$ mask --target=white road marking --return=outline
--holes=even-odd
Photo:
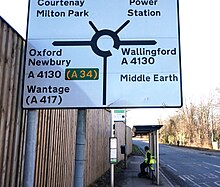
[[[220,174],[220,171],[215,170],[215,172]]]
[[[206,178],[203,174],[199,174],[199,177],[200,175],[203,179],[207,179]]]
[[[193,181],[194,179],[189,175],[182,175],[189,180]]]
[[[199,178],[193,175],[189,175],[193,178],[196,179],[197,179]]]
[[[218,186],[220,186],[220,181],[215,182],[213,183],[216,184]]]
[[[218,176],[211,173],[209,174],[204,174],[207,178],[211,179],[220,178]]]
[[[170,187],[174,187],[174,186],[169,180],[163,173],[160,169],[160,173],[167,182],[169,183]]]
[[[208,187],[212,187],[211,186],[205,183],[201,183],[204,185]]]
[[[189,177],[186,176],[184,177],[196,186],[201,187],[201,186],[189,178]]]
[[[179,175],[179,179],[180,178],[184,181],[186,181],[183,177]]]
[[[177,172],[177,170],[171,166],[169,165],[167,165],[167,166],[176,172]]]
[[[208,165],[214,166],[215,167],[220,168],[220,165],[217,165],[206,162],[202,162]]]
[[[160,163],[165,163],[165,161],[164,160],[160,158]]]
[[[210,173],[210,177],[208,178],[214,178],[212,179],[216,178],[218,178],[220,177],[212,173]]]

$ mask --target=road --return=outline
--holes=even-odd
[[[193,187],[220,187],[220,152],[210,151],[204,151],[193,149],[181,147],[165,145],[160,145],[160,167],[168,179],[170,179],[174,186]],[[133,140],[133,143],[143,148],[146,144],[146,141],[137,140]]]

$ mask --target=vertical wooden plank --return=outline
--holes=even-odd
[[[50,186],[48,185],[50,182],[50,174],[49,176],[50,170],[50,160],[51,162],[50,153],[51,149],[50,145],[51,141],[51,132],[53,120],[53,110],[49,110],[49,113],[50,119],[48,123],[48,134],[47,149],[47,156],[46,171],[46,175],[45,173],[46,177],[45,186]]]
[[[64,129],[66,128],[65,118],[63,117],[65,117],[64,112],[65,114],[66,110],[62,110],[61,115],[61,124],[62,124],[64,125],[60,126],[61,130],[60,143],[60,178],[62,179],[61,182],[61,186],[65,186],[65,161],[64,152],[66,148],[66,145],[64,143],[64,131],[65,133]]]
[[[59,141],[58,139],[59,144],[58,149],[59,147],[59,160],[58,164],[59,178],[60,178],[59,182],[59,186],[62,186],[63,184],[63,179],[64,181],[63,174],[63,150],[64,148],[63,145],[64,147],[63,142],[63,129],[65,125],[66,124],[61,123],[63,122],[63,111],[65,110],[60,110],[60,117],[59,132]],[[60,125],[61,124],[63,125]]]
[[[56,176],[55,177],[56,169],[56,153],[57,155],[56,149],[57,133],[56,134],[57,130],[57,125],[58,121],[57,117],[58,115],[58,111],[56,108],[54,116],[54,125],[53,138],[54,136],[52,147],[53,145],[52,159],[51,172],[52,172],[51,176],[52,174],[52,179],[51,183],[52,182],[51,186],[55,186],[55,183],[54,183]]]
[[[68,174],[67,170],[68,162],[67,163],[68,158],[67,151],[68,147],[68,143],[67,138],[68,138],[67,133],[68,124],[67,121],[68,123],[67,116],[68,110],[65,110],[63,118],[63,122],[65,126],[65,128],[63,130],[63,144],[65,147],[65,149],[63,151],[63,162],[64,166],[63,170],[64,169],[63,173],[64,173],[63,181],[64,181],[63,185],[66,186],[68,185],[68,176],[67,178]]]
[[[76,136],[76,128],[77,116],[78,110],[74,110],[74,111],[72,110],[73,114],[72,112],[72,117],[70,121],[70,128],[69,126],[70,132],[71,140],[69,144],[70,149],[71,151],[70,158],[69,158],[71,161],[71,165],[69,166],[70,170],[71,181],[69,182],[71,182],[71,186],[73,186],[74,182],[74,172],[75,164],[74,160],[75,156],[75,152]]]
[[[27,123],[27,111],[24,111],[22,116],[21,125],[22,123],[21,128],[21,138],[20,142],[21,142],[19,147],[20,153],[19,151],[18,166],[19,164],[18,168],[19,168],[17,175],[18,176],[17,181],[17,186],[22,186],[23,182],[24,165],[25,149],[25,144],[26,140],[25,139],[26,135]]]
[[[14,76],[14,80],[16,87],[14,90],[14,95],[16,95],[16,98],[14,106],[14,117],[15,123],[14,121],[15,131],[13,143],[13,147],[12,149],[14,150],[13,157],[11,172],[12,177],[13,176],[10,181],[11,181],[11,185],[12,187],[17,185],[17,180],[19,180],[19,170],[21,170],[21,166],[19,162],[19,151],[23,151],[21,150],[20,149],[20,145],[22,142],[22,133],[23,131],[21,130],[24,124],[22,122],[22,117],[23,111],[21,108],[22,84],[23,62],[24,52],[23,54],[24,47],[24,43],[23,38],[19,37],[17,39],[16,56],[16,60],[15,65],[16,63],[16,68],[15,72],[16,76]]]
[[[53,145],[54,139],[54,132],[55,116],[55,112],[57,111],[53,110],[51,112],[51,118],[50,129],[50,133],[49,131],[50,136],[48,144],[48,146],[50,150],[48,154],[48,164],[47,168],[48,166],[47,182],[47,186],[53,186],[51,185],[52,179],[52,173],[53,157],[53,153],[54,149]]]
[[[65,172],[66,172],[65,181],[65,186],[70,186],[71,184],[70,182],[71,178],[69,177],[72,177],[68,174],[70,174],[69,171],[69,165],[71,164],[71,160],[69,159],[70,157],[71,152],[70,151],[72,150],[69,150],[69,144],[71,140],[71,137],[69,135],[69,131],[70,119],[71,115],[70,110],[66,110],[65,115],[66,128],[65,129],[65,138],[66,136],[65,141],[66,147],[65,154],[65,158],[66,162],[65,160],[66,165]]]
[[[42,140],[42,145],[41,143],[42,148],[41,161],[42,159],[41,170],[40,185],[40,186],[44,187],[45,170],[45,163],[46,157],[45,159],[46,149],[46,145],[47,133],[47,129],[48,123],[47,125],[48,118],[47,111],[49,110],[45,110],[44,113],[44,124],[41,125],[43,125]]]
[[[15,94],[17,89],[17,82],[18,78],[16,70],[17,68],[16,60],[17,54],[16,56],[17,50],[17,35],[15,35],[12,31],[11,51],[10,56],[11,58],[10,62],[11,66],[10,74],[9,91],[8,97],[10,98],[8,104],[10,106],[8,110],[8,117],[6,126],[10,127],[9,128],[9,133],[8,148],[7,153],[6,179],[6,186],[10,186],[10,184],[12,176],[11,174],[12,170],[13,151],[15,151],[13,149],[15,133],[15,128],[16,128],[15,124],[16,106],[17,94]]]
[[[5,48],[6,44],[6,39],[7,35],[6,28],[7,30],[6,26],[2,20],[1,18],[0,21],[0,95],[2,96],[4,81],[3,76],[4,78],[4,59],[6,47]],[[2,100],[1,98],[0,101],[0,105],[1,107]],[[1,109],[0,107],[0,111],[1,113]]]
[[[5,107],[6,98],[5,89],[5,85],[7,86],[5,82],[5,79],[2,78],[5,77],[5,68],[6,64],[5,62],[7,50],[8,33],[8,29],[5,23],[2,25],[2,29],[1,38],[2,40],[0,48],[1,48],[0,53],[0,68],[1,72],[0,76],[1,76],[0,82],[1,80],[0,89],[1,96],[0,103],[0,151],[1,149],[0,156],[0,184],[2,184],[4,172],[3,170],[4,152],[5,152],[4,148],[5,142],[5,129],[6,117],[7,111]]]
[[[62,130],[61,132],[61,128],[62,129],[60,125],[61,123],[61,116],[62,114],[60,109],[59,111],[59,115],[58,119],[59,123],[57,125],[57,136],[58,134],[57,138],[58,136],[57,143],[57,155],[56,170],[56,177],[55,182],[57,186],[57,187],[61,186],[61,181],[62,179],[60,178],[61,172],[59,166],[60,168],[61,156],[61,148],[60,150],[61,145],[60,144]],[[61,180],[58,180],[59,179]]]
[[[4,77],[5,71],[4,73],[5,60],[5,56],[7,51],[7,47],[8,29],[7,25],[4,23],[2,19],[0,19],[0,94],[2,97],[4,85],[4,81],[5,81]],[[1,107],[3,99],[1,97],[0,99],[0,105]],[[0,107],[0,112],[1,112],[1,108]]]
[[[49,153],[51,149],[50,150],[50,145],[51,129],[51,125],[52,125],[51,123],[53,119],[51,113],[52,115],[52,110],[48,110],[47,113],[48,111],[48,118],[46,126],[47,124],[47,135],[46,148],[45,159],[46,157],[45,162],[45,175],[44,186],[47,187],[48,185],[48,179],[49,175],[48,177],[49,165]]]
[[[53,134],[54,138],[53,145],[53,157],[52,172],[52,185],[50,185],[55,187],[56,185],[55,181],[56,177],[56,171],[57,173],[56,168],[57,152],[57,138],[58,140],[57,131],[57,125],[58,121],[57,116],[59,115],[58,110],[56,110],[55,121],[54,126],[54,130]]]
[[[41,143],[42,149],[42,154],[41,156],[42,164],[40,169],[41,173],[40,182],[40,186],[44,187],[45,186],[46,176],[46,169],[47,163],[46,165],[47,159],[47,145],[48,129],[48,121],[50,120],[48,114],[49,116],[49,110],[44,110],[44,124],[41,125],[43,125],[43,129],[42,144]]]
[[[62,115],[62,125],[63,123],[62,130],[61,142],[62,146],[62,155],[61,153],[62,157],[61,155],[62,163],[62,167],[61,165],[62,170],[61,174],[62,180],[62,185],[65,186],[66,186],[67,179],[66,178],[66,155],[65,153],[67,148],[66,141],[66,135],[65,131],[66,133],[65,129],[67,128],[67,123],[64,121],[66,120],[65,116],[66,110],[63,110]]]
[[[58,145],[58,160],[57,164],[58,178],[56,179],[60,179],[59,181],[57,180],[59,185],[57,186],[62,186],[63,179],[62,176],[62,167],[61,169],[62,161],[62,148],[63,150],[62,145],[63,147],[62,142],[62,136],[63,126],[65,124],[62,124],[62,112],[63,114],[62,110],[59,110],[59,117],[58,132],[59,136],[58,134],[58,141],[57,139],[58,143],[57,141]],[[61,123],[62,125],[60,125]]]
[[[10,115],[12,98],[10,90],[11,88],[10,82],[11,74],[11,70],[12,66],[11,61],[11,55],[12,51],[11,47],[13,39],[12,38],[13,33],[11,29],[7,29],[7,43],[5,47],[6,47],[6,54],[4,64],[5,62],[4,73],[5,71],[4,77],[5,81],[4,82],[2,98],[2,106],[3,110],[2,111],[3,115],[1,119],[1,125],[4,125],[4,140],[3,152],[4,152],[2,160],[2,173],[1,186],[5,186],[6,185],[7,163],[7,155],[9,147],[10,141]]]
[[[67,139],[66,134],[66,127],[67,129],[66,116],[67,110],[63,110],[63,117],[62,121],[63,125],[62,142],[63,147],[62,152],[62,157],[63,167],[62,165],[63,184],[61,185],[66,186],[66,185],[68,181],[66,180],[68,180],[66,176],[67,175],[66,168],[67,165],[66,160],[67,159],[66,154],[67,146],[66,137]]]
[[[75,145],[75,139],[74,141],[75,133],[75,118],[76,120],[75,112],[76,114],[75,110],[68,110],[67,117],[68,121],[67,136],[68,137],[67,140],[68,141],[67,146],[67,154],[68,158],[67,160],[68,164],[67,168],[68,176],[67,174],[68,179],[68,183],[67,186],[73,186],[73,178],[74,174],[73,173],[74,163],[75,153],[74,155]]]
[[[50,160],[48,173],[49,175],[49,182],[48,186],[53,186],[53,173],[54,157],[54,147],[55,135],[55,131],[56,115],[56,109],[54,109],[52,113],[53,123],[51,124],[52,126],[50,134],[51,133],[50,139],[51,137],[50,142],[50,146],[51,150],[49,156]]]

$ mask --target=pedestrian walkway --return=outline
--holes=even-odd
[[[144,178],[139,178],[138,175],[139,171],[140,173],[140,168],[139,166],[142,161],[143,163],[143,156],[131,155],[128,159],[127,164],[127,168],[122,170],[116,177],[117,177],[115,181],[115,187],[140,187],[153,186],[157,186],[156,184],[152,184],[152,182],[150,179]],[[163,177],[164,176],[160,174],[160,182],[159,186],[167,187],[171,187],[172,186],[167,179]]]

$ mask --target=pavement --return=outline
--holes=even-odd
[[[139,179],[138,174],[140,171],[140,163],[142,163],[144,158],[143,156],[132,155],[128,158],[127,163],[127,167],[126,169],[122,169],[116,177],[115,183],[115,187],[141,187],[154,186],[154,187],[158,185],[158,186],[169,187],[173,187],[173,186],[170,181],[166,178],[162,172],[160,172],[159,179],[159,184],[152,184],[152,182],[150,179],[144,178],[140,178]]]

